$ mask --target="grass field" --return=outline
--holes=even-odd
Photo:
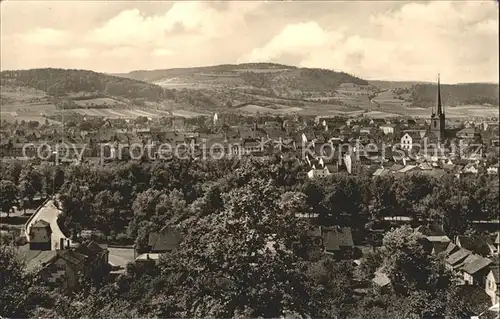
[[[80,106],[84,106],[99,105],[99,106],[104,105],[109,105],[111,106],[120,105],[124,104],[122,102],[111,98],[93,98],[95,99],[81,100],[74,100],[74,103]]]

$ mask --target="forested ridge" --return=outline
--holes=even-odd
[[[96,94],[100,94],[130,98],[142,98],[150,100],[160,100],[164,98],[164,90],[159,86],[149,83],[130,79],[113,76],[86,70],[44,68],[42,69],[19,70],[13,71],[2,71],[0,75],[2,81],[2,85],[25,86],[35,88],[43,91],[50,95],[57,96],[64,96],[71,93],[78,93],[82,92]]]

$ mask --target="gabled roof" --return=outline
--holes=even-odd
[[[464,271],[465,272],[472,275],[485,268],[493,262],[490,259],[486,258],[479,257],[479,258],[465,265],[463,269]]]
[[[454,253],[452,253],[447,259],[446,257],[446,262],[451,265],[454,265],[465,259],[465,258],[471,254],[471,252],[465,249],[462,248],[460,249]]]
[[[95,242],[91,240],[86,245],[87,248],[91,251],[95,253],[99,253],[105,250],[106,249],[100,246],[100,245]]]
[[[60,257],[71,263],[76,265],[81,263],[82,262],[86,259],[86,256],[73,250],[59,250],[57,251],[56,252],[58,257]]]
[[[25,250],[21,255],[23,259],[26,264],[25,269],[28,273],[36,270],[46,265],[56,257],[56,251],[50,251],[52,250],[47,251]]]

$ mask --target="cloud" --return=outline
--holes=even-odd
[[[85,48],[76,48],[68,50],[66,55],[69,57],[78,58],[86,58],[90,56],[91,55],[91,51],[89,49]]]
[[[69,34],[65,31],[49,28],[36,28],[28,32],[20,35],[19,36],[23,42],[28,45],[51,46],[56,46],[65,44],[69,39]]]
[[[339,41],[344,36],[339,32],[328,32],[324,30],[314,21],[304,23],[290,24],[284,27],[282,31],[271,39],[264,47],[255,49],[251,52],[241,58],[241,61],[255,62],[272,60],[282,55],[292,54],[306,52],[310,50],[319,50],[330,43]]]
[[[156,48],[158,49],[154,49],[151,54],[154,56],[166,56],[174,54],[172,53],[174,52],[168,49],[160,48]]]
[[[493,34],[492,35],[498,34],[499,25],[498,23],[498,19],[496,22],[493,18],[488,20],[480,22],[475,25],[477,33]]]
[[[306,67],[330,68],[353,73],[361,77],[400,80],[414,79],[423,80],[433,80],[436,73],[441,72],[450,82],[479,81],[498,81],[498,39],[498,21],[494,16],[496,9],[494,3],[437,1],[426,3],[408,3],[398,9],[371,16],[368,31],[360,32],[353,24],[349,28],[330,30],[313,21],[289,24],[262,46],[254,49],[240,58],[241,62],[271,61],[279,62],[280,56],[288,55],[301,56],[300,65]]]
[[[120,46],[118,47],[103,51],[101,55],[105,57],[122,58],[134,58],[139,53],[137,49],[133,47],[127,46]]]
[[[260,3],[230,3],[225,11],[220,11],[211,6],[209,2],[188,1],[174,3],[172,7],[162,15],[147,16],[137,8],[123,11],[109,20],[101,26],[93,30],[86,35],[87,41],[108,45],[125,45],[134,46],[163,44],[179,36],[201,35],[206,39],[228,36],[244,24],[244,15],[258,7]]]

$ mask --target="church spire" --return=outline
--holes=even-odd
[[[438,74],[438,78],[437,97],[437,115],[440,116],[443,114],[444,114],[442,108],[441,96],[440,83],[440,74]]]

